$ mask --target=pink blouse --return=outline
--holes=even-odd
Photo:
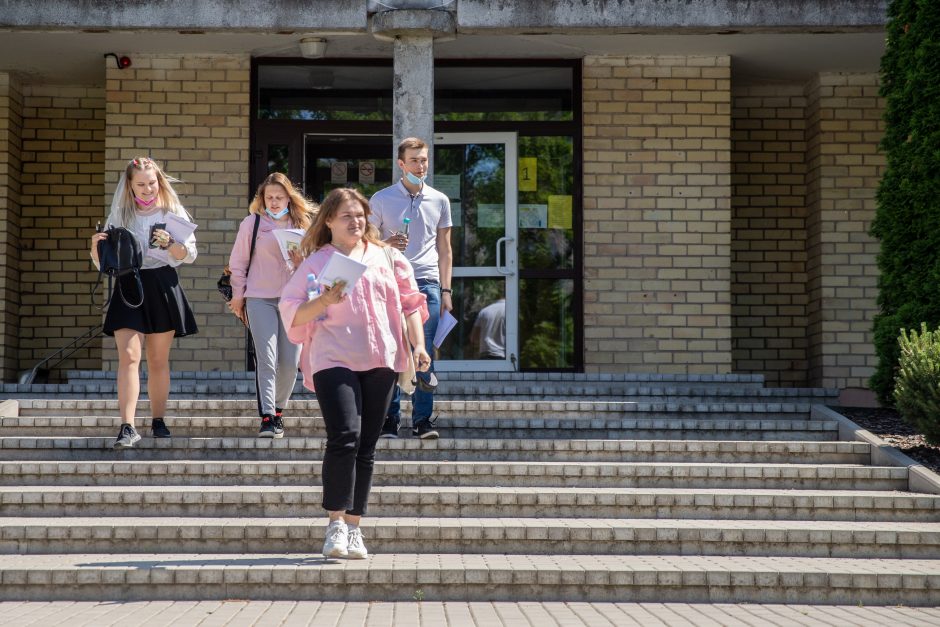
[[[412,348],[404,346],[401,329],[401,311],[407,316],[420,310],[423,323],[429,318],[425,296],[418,289],[410,263],[398,250],[393,249],[394,275],[382,246],[368,243],[361,261],[369,267],[343,302],[328,307],[324,319],[315,319],[297,327],[292,326],[298,307],[307,301],[307,278],[310,272],[318,276],[332,254],[343,254],[328,244],[312,254],[302,263],[282,291],[279,307],[284,325],[292,342],[302,345],[300,364],[305,387],[313,391],[313,373],[335,367],[344,367],[354,371],[364,371],[384,367],[399,372],[404,371]]]

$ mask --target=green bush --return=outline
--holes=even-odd
[[[869,383],[883,405],[891,404],[893,387],[898,373],[898,337],[902,329],[914,328],[924,321],[932,329],[940,324],[940,3],[936,0],[892,0],[888,9],[887,46],[881,65],[881,94],[885,99],[885,132],[881,146],[886,158],[886,166],[877,194],[877,209],[870,233],[879,240],[878,314],[874,321],[874,343],[879,363]]]
[[[940,445],[940,329],[928,332],[926,324],[921,324],[921,334],[912,329],[909,334],[903,330],[898,340],[900,355],[898,373],[895,383],[894,398],[898,410],[906,421],[919,432],[924,434],[928,442]]]

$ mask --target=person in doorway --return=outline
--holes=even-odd
[[[452,254],[450,238],[452,223],[449,199],[447,195],[430,187],[425,181],[429,166],[429,149],[427,143],[418,138],[410,137],[401,141],[397,148],[398,165],[403,174],[399,182],[376,193],[371,200],[372,220],[385,242],[403,252],[413,266],[418,288],[426,297],[430,317],[423,327],[427,353],[433,354],[432,343],[441,313],[453,309],[451,294]],[[423,439],[435,439],[439,437],[432,420],[433,406],[433,388],[419,383],[412,396],[412,434]],[[381,436],[389,439],[397,437],[401,418],[400,406],[401,390],[396,385]],[[426,384],[430,384],[434,366],[432,361],[430,370],[417,376]]]
[[[281,438],[284,434],[283,415],[296,381],[300,347],[289,340],[278,311],[278,304],[281,291],[303,259],[299,251],[289,250],[290,260],[285,260],[275,232],[284,229],[308,229],[312,221],[312,207],[283,173],[270,173],[259,186],[248,210],[250,214],[241,222],[229,260],[233,298],[229,303],[230,311],[250,328],[255,357],[255,374],[258,411],[261,419],[258,437]],[[257,233],[252,253],[252,233]]]
[[[146,350],[148,377],[147,387],[152,418],[151,427],[154,438],[170,438],[170,432],[164,421],[170,384],[169,354],[173,339],[196,333],[197,327],[191,307],[179,282],[176,266],[195,261],[197,253],[195,236],[191,235],[183,242],[175,241],[166,228],[167,214],[173,214],[187,221],[192,221],[172,187],[171,180],[151,158],[137,157],[128,162],[120,176],[113,197],[106,225],[124,227],[132,233],[145,253],[140,273],[143,290],[141,307],[132,308],[121,297],[111,298],[102,332],[115,338],[119,360],[117,378],[118,403],[122,422],[114,448],[130,448],[141,439],[135,424],[136,407],[140,390],[139,368],[142,356]],[[92,235],[90,253],[95,266],[99,267],[98,243],[108,238],[106,231]],[[117,279],[123,294],[136,294],[138,287],[131,274]]]
[[[280,311],[292,342],[303,344],[300,362],[305,387],[316,392],[326,429],[327,441],[322,464],[323,506],[330,516],[322,553],[328,557],[364,558],[368,555],[359,523],[366,510],[372,479],[375,449],[398,374],[408,369],[408,359],[413,359],[416,371],[427,371],[431,361],[424,344],[422,324],[428,319],[425,296],[418,290],[410,264],[399,251],[387,248],[369,220],[369,204],[359,191],[345,188],[331,190],[321,205],[316,219],[301,243],[302,254],[309,255],[285,287],[280,299]],[[318,296],[308,283],[310,274],[318,277],[332,256],[341,254],[368,266],[347,295],[343,281],[321,289]],[[406,346],[401,326],[403,313],[414,348]]]
[[[505,349],[506,342],[505,335],[505,298],[500,299],[486,306],[478,313],[471,332],[471,345],[475,348],[479,359],[505,359],[506,354]]]

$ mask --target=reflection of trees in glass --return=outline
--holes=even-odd
[[[470,342],[471,332],[478,313],[484,307],[506,296],[504,289],[505,284],[503,279],[473,278],[456,278],[452,283],[454,309],[452,313],[458,321],[457,326],[451,332],[441,349],[441,356],[447,359],[476,359],[476,354]]]
[[[505,149],[502,144],[470,145],[447,145],[435,146],[435,172],[442,174],[461,174],[461,225],[453,227],[451,240],[454,251],[454,266],[491,266],[495,264],[495,242],[506,233],[504,223],[494,227],[480,226],[480,205],[493,204],[505,206]]]
[[[520,341],[520,367],[525,369],[570,367],[574,366],[574,324],[571,309],[571,303],[573,291],[573,281],[568,279],[561,280],[545,279],[522,279],[520,283],[519,337]]]
[[[289,173],[289,146],[284,144],[272,144],[268,146],[267,173],[280,172],[286,175]]]
[[[519,192],[519,204],[532,204],[547,205],[549,195],[573,195],[574,186],[573,161],[573,139],[569,136],[538,136],[534,137],[518,137],[519,148],[518,153],[520,157],[534,157],[538,158],[537,175],[537,192]],[[574,229],[553,229],[519,228],[519,253],[520,267],[524,269],[557,269],[574,267],[573,243]]]

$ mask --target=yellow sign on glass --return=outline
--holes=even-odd
[[[548,228],[565,229],[572,229],[572,195],[550,195],[548,198]]]
[[[533,157],[519,157],[518,176],[518,191],[523,192],[533,192],[537,191],[537,158]]]

